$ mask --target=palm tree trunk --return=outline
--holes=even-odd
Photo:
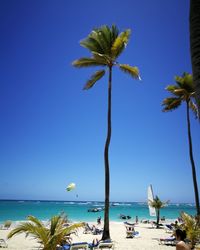
[[[159,228],[159,224],[160,216],[160,210],[158,208],[156,212],[157,216],[157,228]]]
[[[109,210],[110,190],[110,180],[109,161],[109,148],[111,137],[111,103],[112,83],[112,66],[110,66],[109,69],[109,73],[108,92],[108,105],[107,124],[107,135],[104,152],[104,156],[105,172],[105,201],[104,220],[104,228],[102,238],[102,240],[110,239],[109,220]]]
[[[198,0],[190,0],[190,44],[191,60],[192,64],[193,78],[194,82],[196,99],[197,100],[199,115],[200,113],[200,1]]]
[[[200,212],[199,201],[198,186],[197,182],[196,173],[195,165],[193,156],[192,141],[190,125],[189,107],[189,101],[187,101],[187,117],[188,133],[189,148],[190,162],[191,160],[192,171],[193,181],[195,197],[196,208],[197,212],[197,216],[200,217]]]

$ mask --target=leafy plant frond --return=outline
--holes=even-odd
[[[129,74],[130,75],[135,79],[139,79],[139,80],[141,79],[139,75],[139,71],[137,67],[133,67],[127,64],[120,64],[119,66],[122,71]]]
[[[99,62],[100,63],[102,63],[102,65],[108,65],[112,59],[106,54],[102,54],[95,52],[92,53],[92,54],[95,60]]]
[[[179,87],[184,89],[189,93],[191,93],[195,91],[194,89],[193,80],[193,76],[191,74],[187,73],[183,73],[183,75],[181,76],[176,76],[175,79],[176,82]]]
[[[85,58],[81,58],[77,60],[75,60],[72,64],[72,65],[79,68],[83,67],[98,66],[105,66],[106,64],[103,59],[99,60],[96,59],[98,58],[87,58],[83,57]]]
[[[161,209],[161,208],[165,207],[168,202],[169,201],[165,202],[162,202],[157,195],[153,200],[154,201],[149,201],[151,207],[152,207],[156,209]]]
[[[197,105],[191,100],[190,99],[189,106],[193,113],[196,119],[200,119],[199,118],[198,108]]]
[[[115,40],[112,46],[111,50],[111,54],[114,59],[116,59],[122,52],[126,46],[129,40],[130,35],[132,30],[128,29],[127,30],[121,33],[120,34]]]
[[[66,219],[60,216],[55,216],[51,218],[50,223],[50,228],[46,228],[38,219],[32,216],[28,216],[30,222],[24,222],[19,224],[16,228],[11,231],[10,232],[7,237],[9,239],[15,235],[22,233],[26,233],[27,236],[30,236],[38,240],[43,246],[43,250],[52,250],[56,249],[56,244],[61,244],[64,240],[65,242],[65,236],[69,234],[79,228],[84,226],[84,223],[77,223],[67,227],[66,228],[65,223]]]
[[[80,44],[81,46],[86,48],[89,49],[90,52],[94,51],[100,53],[104,53],[103,49],[101,45],[97,39],[95,39],[95,34],[94,36],[95,31],[93,30],[86,38],[80,41]]]
[[[187,236],[187,238],[191,240],[192,246],[193,248],[195,244],[200,238],[200,227],[196,218],[195,217],[188,214],[184,212],[181,213],[181,218],[183,222],[181,226],[186,232]]]
[[[164,99],[162,105],[164,106],[163,111],[164,112],[171,111],[177,108],[181,105],[182,100],[179,98],[174,97],[171,97]]]
[[[43,227],[43,223],[37,218],[31,215],[30,215],[26,218],[37,226],[39,227]]]
[[[96,71],[87,82],[83,89],[86,90],[90,89],[96,82],[104,76],[105,72],[105,70],[98,70],[100,71]]]

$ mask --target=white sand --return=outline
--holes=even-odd
[[[171,246],[160,245],[158,239],[168,237],[171,235],[168,233],[166,233],[165,229],[158,229],[152,228],[150,224],[145,224],[141,223],[135,226],[135,230],[140,232],[140,237],[138,238],[126,239],[126,232],[125,227],[122,222],[110,222],[110,232],[112,240],[115,242],[115,249],[118,250],[158,250],[173,250],[176,248]],[[8,246],[7,250],[34,250],[38,249],[39,245],[36,240],[34,240],[29,237],[25,238],[25,234],[20,234],[19,236],[15,236],[11,239],[7,240]],[[86,241],[91,243],[93,239],[100,239],[102,235],[83,234],[83,229],[78,230],[78,236],[73,235],[73,242],[79,242]],[[0,237],[5,239],[10,230],[0,230]],[[93,223],[88,223],[91,225]]]

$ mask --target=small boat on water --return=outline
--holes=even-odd
[[[131,219],[131,216],[122,214],[120,214],[119,218],[120,216],[120,219],[128,220],[126,219]]]
[[[103,210],[104,210],[104,208],[98,207],[96,208],[92,208],[88,209],[88,212],[99,212]]]

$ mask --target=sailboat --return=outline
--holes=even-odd
[[[152,185],[149,185],[148,188],[148,202],[149,212],[150,216],[156,216],[156,212],[155,208],[154,208],[150,205],[151,203],[154,199],[154,197]]]

